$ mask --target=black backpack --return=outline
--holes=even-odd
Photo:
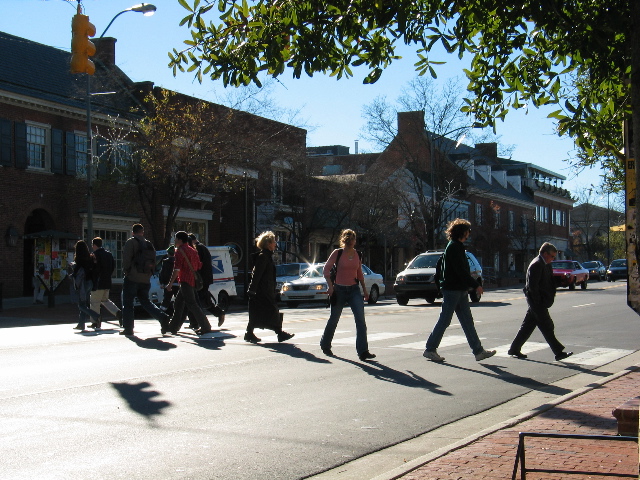
[[[440,288],[440,284],[443,278],[442,277],[443,270],[444,254],[442,254],[439,258],[436,264],[435,270],[434,280],[437,287]]]
[[[155,261],[156,257],[156,252],[152,243],[148,240],[142,240],[134,236],[138,243],[138,248],[134,254],[133,265],[139,273],[151,274],[155,273],[155,269],[156,265]]]

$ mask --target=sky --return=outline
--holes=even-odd
[[[366,143],[362,138],[361,129],[365,123],[361,109],[379,96],[386,96],[389,101],[395,101],[408,81],[415,77],[415,49],[404,48],[400,53],[404,57],[387,68],[378,82],[373,85],[361,84],[367,69],[355,69],[353,78],[339,80],[318,74],[311,78],[293,79],[290,71],[286,71],[273,86],[271,97],[280,107],[290,110],[300,110],[300,117],[310,127],[307,138],[307,146],[340,145],[348,146],[353,154],[355,141],[359,139],[359,152],[375,151],[374,146]],[[226,94],[222,82],[205,78],[201,84],[194,80],[192,73],[178,73],[176,77],[168,66],[168,52],[175,48],[181,50],[190,35],[188,28],[179,26],[180,20],[188,13],[176,0],[152,0],[158,11],[152,16],[146,17],[139,13],[129,12],[122,14],[113,22],[106,36],[116,37],[116,64],[134,81],[151,81],[159,86],[209,101],[215,101]],[[560,139],[553,132],[554,122],[545,116],[558,107],[551,107],[539,110],[532,107],[526,111],[511,111],[504,122],[499,122],[497,128],[500,144],[513,146],[512,159],[536,164],[566,177],[565,187],[576,197],[591,185],[600,185],[600,170],[596,168],[575,172],[564,160],[570,158],[574,146],[570,139]],[[76,11],[77,3],[60,0],[0,0],[0,31],[69,51],[71,38],[71,19]],[[99,37],[114,16],[139,2],[135,0],[82,0],[84,13],[89,16]],[[447,63],[435,66],[439,83],[458,76],[466,86],[463,71],[465,63],[443,52],[433,52],[430,59]],[[606,198],[596,197],[591,202],[606,205]],[[215,20],[212,15],[207,19]]]

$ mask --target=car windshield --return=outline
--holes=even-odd
[[[627,261],[625,260],[614,260],[611,264],[610,266],[613,267],[623,267],[627,266]]]
[[[323,269],[324,265],[319,265],[308,269],[302,276],[304,278],[314,278],[323,277]]]
[[[276,266],[276,276],[300,276],[300,265],[296,264],[284,264]]]
[[[584,268],[595,268],[598,266],[597,262],[585,262],[582,264]]]
[[[407,267],[408,269],[427,268],[435,268],[437,262],[441,255],[442,254],[435,254],[431,255],[421,255],[414,258]]]
[[[564,269],[573,270],[574,266],[573,262],[566,261],[562,261],[560,262],[552,262],[552,267],[556,269]]]

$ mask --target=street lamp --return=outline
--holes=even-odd
[[[92,135],[91,112],[91,75],[87,74],[86,91],[86,131],[86,157],[87,195],[87,240],[91,243],[93,236],[93,211],[92,188],[92,160],[93,150]],[[131,7],[120,12],[113,17],[99,38],[102,38],[117,17],[126,12],[134,12],[143,13],[144,16],[150,16],[154,14],[156,10],[155,5],[142,3]]]

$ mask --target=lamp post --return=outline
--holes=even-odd
[[[87,239],[90,246],[93,236],[93,211],[92,188],[92,171],[93,149],[92,132],[91,111],[91,75],[87,74],[86,89],[86,163],[87,189]],[[144,16],[150,16],[154,14],[156,10],[155,5],[142,3],[131,7],[120,12],[114,16],[100,36],[102,38],[117,17],[126,12],[134,12],[143,13]]]

